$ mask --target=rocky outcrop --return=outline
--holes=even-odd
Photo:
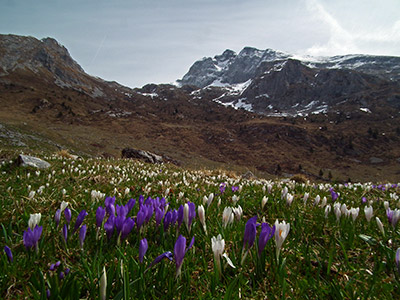
[[[127,147],[122,150],[122,158],[137,159],[142,160],[149,163],[155,164],[159,164],[163,163],[163,158],[160,156],[156,154],[147,151],[135,149]]]
[[[20,154],[17,160],[18,165],[25,167],[31,167],[41,169],[45,169],[50,167],[51,166],[48,162],[36,157]]]

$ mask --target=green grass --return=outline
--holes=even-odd
[[[107,273],[107,298],[118,299],[319,299],[397,299],[400,295],[399,275],[395,262],[395,253],[400,244],[398,230],[389,225],[383,203],[388,200],[392,210],[399,205],[392,193],[400,194],[399,187],[383,189],[372,188],[372,184],[351,184],[347,186],[309,183],[301,184],[290,181],[245,180],[228,176],[220,172],[189,171],[168,165],[150,165],[127,160],[63,159],[53,156],[44,158],[52,164],[51,168],[39,171],[15,166],[6,162],[0,167],[0,247],[9,246],[15,258],[11,264],[3,251],[0,257],[0,298],[7,299],[23,298],[36,299],[46,298],[46,291],[50,290],[51,299],[99,299],[99,282],[104,266]],[[128,216],[137,218],[139,196],[155,198],[166,196],[170,211],[191,200],[197,206],[203,203],[203,198],[214,192],[215,198],[206,211],[207,236],[204,232],[197,214],[189,234],[184,225],[171,227],[167,232],[156,226],[154,216],[140,232],[136,228],[118,245],[115,235],[108,240],[102,227],[99,241],[96,237],[95,213],[98,206],[104,206],[104,199],[91,199],[91,190],[101,191],[107,196],[116,196],[116,204],[126,204],[130,198],[137,199],[136,204]],[[258,226],[256,242],[242,265],[241,261],[244,229],[247,220],[255,215],[272,225],[276,220],[290,222],[290,231],[277,260],[274,238],[269,241],[261,257],[257,257]],[[63,213],[60,224],[57,228],[53,216],[63,200],[67,201],[72,211],[72,227],[80,211],[84,209],[89,213],[84,222],[88,228],[83,250],[79,247],[79,234],[70,232],[66,245],[60,231],[65,222]],[[175,242],[180,233],[187,238],[187,243],[195,236],[194,247],[186,253],[180,278],[175,279],[175,263],[166,259],[147,270],[152,261],[165,251],[173,252]],[[354,222],[351,217],[342,216],[338,222],[332,208],[326,219],[321,203],[312,205],[316,196],[327,197],[327,204],[333,205],[329,190],[331,186],[341,195],[336,202],[346,203],[347,207],[360,207],[360,213]],[[41,213],[43,230],[39,243],[38,252],[25,250],[22,233],[27,229],[31,213]],[[214,257],[211,247],[211,238],[219,234],[225,239],[225,251],[237,268],[230,268],[222,258],[222,271],[220,277],[214,269]],[[225,206],[243,207],[243,217],[224,228],[222,221],[222,213]],[[370,223],[365,219],[362,197],[366,197],[373,207],[374,215]],[[139,263],[139,240],[146,238],[149,245],[143,264]],[[295,197],[290,207],[281,196],[284,186]],[[384,223],[385,235],[380,232],[375,221],[376,215]],[[62,261],[56,271],[49,271],[50,264]],[[219,188],[222,181],[227,184],[225,192],[221,195]],[[270,199],[262,210],[261,201],[265,195]],[[62,279],[58,276],[68,268],[71,272]],[[235,206],[232,202],[232,195],[241,196]],[[304,205],[303,196],[307,192],[311,195]],[[232,192],[231,186],[241,186],[240,191]],[[36,191],[34,198],[29,198],[29,191]],[[269,194],[267,185],[273,185]]]

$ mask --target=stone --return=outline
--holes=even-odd
[[[371,164],[376,164],[383,163],[384,161],[383,159],[375,157],[372,157],[369,159]]]
[[[163,158],[160,156],[156,154],[147,151],[135,149],[127,147],[122,150],[122,158],[134,158],[142,160],[149,163],[155,164],[159,164],[163,163]]]
[[[19,165],[21,166],[28,167],[32,167],[40,169],[45,169],[50,167],[52,165],[49,163],[39,158],[32,156],[31,156],[20,154],[17,160]]]

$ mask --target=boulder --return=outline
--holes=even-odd
[[[256,176],[250,171],[248,171],[240,176],[244,179],[256,179]]]
[[[40,169],[45,169],[50,167],[51,166],[48,162],[36,157],[20,154],[17,160],[18,164],[18,165],[26,167],[32,167]]]
[[[142,160],[146,162],[155,164],[159,164],[163,163],[163,158],[160,156],[156,154],[147,151],[135,149],[127,147],[122,150],[122,158],[132,158]]]

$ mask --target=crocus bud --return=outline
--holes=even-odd
[[[79,233],[80,246],[83,251],[83,247],[84,241],[86,236],[87,228],[86,224],[82,226]]]
[[[58,209],[55,214],[54,220],[55,218],[55,220],[57,228],[60,222],[61,216],[61,211],[62,210]]]
[[[34,214],[30,214],[30,218],[28,222],[28,225],[31,229],[32,230],[40,223],[41,217],[41,213],[38,213]]]
[[[268,201],[268,197],[264,196],[262,199],[261,204],[263,210],[265,206]]]
[[[68,208],[67,207],[64,211],[64,215],[67,222],[69,224],[71,220],[71,215],[72,217],[71,212],[72,211]]]
[[[371,206],[365,206],[364,209],[365,216],[368,222],[370,222],[371,219],[373,215],[373,207]]]
[[[199,205],[201,206],[198,206],[198,213],[200,221],[200,222],[202,225],[205,233],[207,234],[206,224],[205,219],[205,211],[203,205]]]
[[[4,246],[4,250],[10,263],[14,262],[13,261],[13,257],[11,249],[7,246]]]
[[[139,259],[140,263],[143,263],[143,259],[147,251],[148,247],[148,243],[146,238],[142,239],[139,243]]]
[[[106,299],[107,281],[106,271],[105,267],[103,267],[103,271],[102,275],[100,279],[100,298],[101,300],[105,300]]]
[[[65,210],[69,203],[65,201],[62,201],[62,202],[60,206],[61,213]]]
[[[381,221],[377,216],[376,218],[376,222],[379,229],[382,233],[384,236],[385,234],[385,232],[384,227]]]

